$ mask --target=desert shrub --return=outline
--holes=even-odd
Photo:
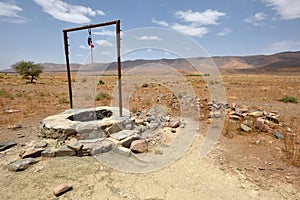
[[[18,92],[18,93],[15,94],[15,97],[19,97],[17,98],[22,97],[23,97],[23,93]]]
[[[104,85],[106,83],[104,81],[100,79],[98,83],[98,85]]]
[[[279,100],[280,101],[281,101],[285,103],[298,103],[298,101],[295,97],[291,96],[286,96]]]
[[[0,96],[6,98],[14,99],[14,95],[5,90],[0,90]]]
[[[104,99],[111,99],[111,97],[108,93],[104,92],[100,92],[100,94],[99,92],[95,98],[96,101],[100,101]]]
[[[82,80],[82,83],[86,83],[87,81],[88,80],[84,77]]]

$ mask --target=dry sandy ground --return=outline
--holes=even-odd
[[[226,173],[218,168],[214,163],[214,159],[210,156],[203,159],[199,159],[199,149],[201,145],[202,136],[198,134],[190,149],[185,153],[183,157],[168,167],[155,172],[143,174],[133,174],[120,172],[105,166],[92,157],[83,157],[79,158],[73,157],[45,159],[24,171],[18,173],[7,171],[6,166],[10,161],[16,155],[16,151],[11,151],[12,158],[8,155],[5,157],[1,158],[1,169],[0,178],[1,182],[0,195],[0,199],[57,199],[52,193],[52,188],[57,185],[63,183],[71,183],[74,189],[59,198],[62,199],[144,199],[217,199],[300,199],[300,191],[291,184],[280,182],[274,183],[273,187],[266,190],[262,189],[258,186],[248,181],[246,177],[241,174],[236,174]]]
[[[272,134],[262,134],[236,135],[232,138],[221,137],[218,144],[209,155],[203,159],[199,159],[199,153],[206,128],[206,125],[198,132],[190,149],[178,160],[166,168],[151,173],[141,174],[134,174],[117,171],[108,167],[91,157],[69,157],[48,159],[44,158],[38,163],[21,172],[11,172],[7,170],[7,165],[19,158],[19,151],[43,139],[37,137],[39,126],[39,121],[45,117],[62,111],[68,108],[67,97],[67,84],[65,74],[44,74],[37,84],[27,84],[16,75],[3,75],[0,78],[1,93],[0,98],[1,113],[0,124],[0,141],[15,139],[19,145],[0,154],[0,199],[57,199],[52,193],[52,188],[59,184],[69,182],[73,185],[73,190],[63,195],[59,199],[154,199],[276,199],[300,199],[300,168],[292,165],[284,157],[284,153],[278,154],[277,148],[284,148],[284,143],[273,138]],[[299,122],[299,104],[286,104],[277,101],[285,95],[292,95],[300,100],[300,76],[251,76],[237,75],[223,77],[228,103],[235,102],[239,104],[269,110],[278,110],[285,121],[294,118]],[[130,105],[131,111],[141,107],[145,109],[151,107],[153,97],[168,92],[165,88],[155,85],[138,89]],[[207,98],[207,90],[201,77],[188,77],[194,88],[197,96],[202,99]],[[110,92],[115,85],[116,77],[112,76],[103,77],[105,84],[97,87],[102,91]],[[265,170],[244,170],[247,168],[263,166],[269,166],[268,162],[273,164]],[[7,108],[20,109],[21,113],[7,114],[3,111]],[[14,124],[22,124],[22,129],[11,130],[7,127]],[[263,139],[273,143],[267,142],[257,146],[253,145],[257,139]],[[174,102],[169,99],[163,99],[170,110]],[[110,100],[105,98],[102,102],[98,100],[97,105],[105,105]],[[285,180],[287,175],[290,181]],[[173,84],[179,84],[175,80]],[[25,137],[19,138],[20,134]],[[21,144],[27,145],[22,148]]]

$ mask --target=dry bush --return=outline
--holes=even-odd
[[[285,135],[285,139],[284,141],[285,145],[285,149],[287,157],[292,163],[293,164],[297,166],[300,166],[300,144],[298,144],[300,141],[300,129],[297,127],[296,122],[297,124],[296,118],[293,118],[291,121],[292,132],[287,132]]]

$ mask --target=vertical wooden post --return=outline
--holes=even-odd
[[[69,55],[68,42],[68,38],[67,31],[63,31],[64,36],[64,40],[65,54],[66,60],[67,72],[68,80],[69,94],[70,106],[71,110],[73,108],[72,91],[72,83],[70,70]]]
[[[121,118],[122,116],[122,93],[121,76],[121,64],[120,47],[120,20],[117,20],[116,23],[116,39],[117,51],[117,55],[118,71],[118,82],[119,98],[119,114]]]

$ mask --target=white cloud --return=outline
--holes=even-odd
[[[181,19],[186,22],[195,23],[199,25],[214,25],[218,24],[217,21],[219,18],[224,16],[227,14],[218,11],[216,10],[207,9],[206,11],[202,12],[194,12],[191,10],[184,11],[180,10],[176,12],[175,11],[175,16]]]
[[[177,24],[172,25],[172,29],[173,29],[183,34],[190,36],[202,37],[206,34],[208,33],[208,28],[204,27],[199,27],[192,25],[186,25],[175,23]]]
[[[259,13],[256,13],[253,15],[245,19],[244,18],[244,22],[253,24],[255,26],[262,26],[263,24],[263,22],[262,22],[267,16],[266,14],[262,12],[257,12]]]
[[[96,44],[100,46],[107,47],[113,46],[114,45],[110,42],[106,40],[96,40],[95,43]]]
[[[232,29],[228,28],[224,28],[223,31],[220,32],[216,35],[220,36],[224,36],[231,33],[232,31]]]
[[[154,19],[155,18],[152,18],[152,22],[158,25],[165,27],[169,27],[169,24],[167,22]]]
[[[170,24],[164,21],[157,20],[153,18],[152,22],[164,27],[169,27],[174,30],[186,35],[194,37],[202,37],[209,32],[209,29],[205,26],[214,25],[219,25],[218,21],[220,17],[226,16],[226,14],[222,12],[217,11],[217,10],[208,9],[203,12],[193,12],[192,10],[188,10],[184,11],[183,10],[179,10],[174,13],[174,16],[183,21],[183,23],[172,23]],[[230,30],[226,30],[226,34]]]
[[[281,16],[279,17],[282,19],[290,20],[288,19],[295,19],[300,18],[300,1],[298,0],[263,0],[263,2],[267,3],[267,6],[269,6],[273,8],[273,10],[276,10],[277,14]]]
[[[156,41],[161,40],[158,36],[150,35],[149,36],[145,35],[143,36],[141,36],[136,39],[141,40],[149,41],[158,40]]]
[[[72,5],[68,4],[63,1],[59,0],[33,0],[44,9],[43,10],[43,11],[49,14],[54,18],[58,20],[74,23],[87,23],[91,22],[90,18],[87,16],[105,15],[104,11],[98,10],[93,10],[89,7],[82,6],[76,5]]]
[[[271,50],[274,51],[292,51],[299,50],[300,48],[300,41],[291,41],[286,40],[278,42],[277,42],[271,45]]]
[[[23,10],[22,8],[14,4],[10,3],[8,3],[0,2],[0,15],[2,19],[0,20],[14,23],[24,23],[28,21],[28,19],[19,15],[18,13]]]
[[[116,33],[114,31],[106,30],[103,30],[99,31],[93,32],[94,35],[107,36],[114,36]]]

